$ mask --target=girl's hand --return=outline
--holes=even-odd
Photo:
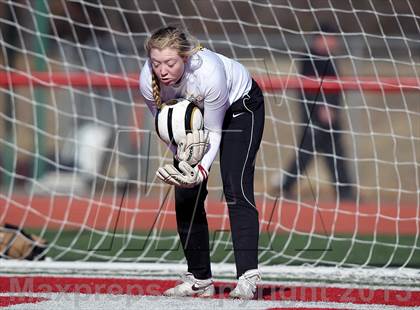
[[[193,130],[192,132],[187,134],[186,138],[184,139],[178,144],[176,158],[179,162],[184,161],[190,165],[190,166],[194,166],[199,163],[207,151],[209,147],[209,135],[207,131],[201,130]]]
[[[156,173],[157,177],[166,183],[169,184],[185,188],[191,188],[196,186],[206,180],[208,176],[208,171],[204,167],[199,164],[193,168],[193,167],[186,162],[185,161],[181,161],[178,166],[179,166],[179,171],[173,164],[168,164],[163,167],[159,168]]]

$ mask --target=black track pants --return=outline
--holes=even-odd
[[[258,212],[255,205],[254,192],[254,174],[256,157],[262,138],[264,126],[264,101],[262,93],[257,84],[253,81],[252,87],[247,95],[233,103],[226,113],[224,121],[220,152],[221,173],[225,198],[228,206],[235,260],[238,277],[248,270],[258,268],[258,249],[259,229]],[[192,189],[175,188],[176,215],[177,219],[178,231],[188,264],[188,269],[197,279],[205,279],[211,277],[209,250],[209,237],[207,221],[204,206],[204,201],[207,195],[206,182]]]

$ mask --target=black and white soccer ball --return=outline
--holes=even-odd
[[[185,138],[187,134],[193,130],[199,130],[203,129],[204,123],[204,118],[202,112],[193,101],[183,98],[179,98],[177,99],[169,100],[162,105],[155,118],[155,126],[157,134],[165,143],[170,144],[178,145],[181,140]]]

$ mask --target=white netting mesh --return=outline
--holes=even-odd
[[[0,0],[0,138],[1,160],[0,223],[8,222],[31,230],[49,241],[48,256],[58,260],[80,260],[182,262],[183,258],[175,228],[172,190],[154,179],[154,172],[162,162],[171,160],[169,154],[154,132],[153,120],[139,95],[137,81],[145,56],[143,42],[153,30],[170,22],[185,26],[204,46],[238,60],[247,66],[264,90],[266,101],[266,124],[264,138],[256,165],[255,195],[260,212],[261,245],[260,264],[303,264],[343,266],[419,267],[419,207],[420,118],[419,93],[420,7],[418,1],[341,1],[254,1],[242,0],[222,1],[164,0],[142,1],[95,0],[87,1],[12,1]],[[212,260],[224,263],[233,261],[226,208],[216,161],[212,168],[207,209],[212,239]],[[336,38],[337,42],[325,72],[333,68],[340,76],[327,78],[320,73],[308,78],[301,73],[302,60],[314,56],[314,42],[322,31],[324,40]],[[300,150],[314,157],[305,169],[296,157]],[[323,146],[312,150],[303,148],[302,132],[312,146],[321,142]],[[337,117],[336,126],[330,127],[322,123],[321,117]],[[330,101],[330,94],[339,94],[338,106]],[[328,59],[323,56],[311,59],[312,69],[318,59]],[[331,153],[325,144],[334,140]],[[299,163],[296,172],[291,167],[293,162]],[[281,189],[281,181],[290,184]],[[312,89],[312,95],[303,94]]]

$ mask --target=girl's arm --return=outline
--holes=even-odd
[[[200,164],[208,171],[215,158],[220,146],[223,123],[226,111],[229,106],[229,96],[224,69],[222,66],[215,66],[213,70],[205,82],[207,87],[204,99],[204,128],[209,131],[209,138],[210,146],[208,151],[204,156]]]

